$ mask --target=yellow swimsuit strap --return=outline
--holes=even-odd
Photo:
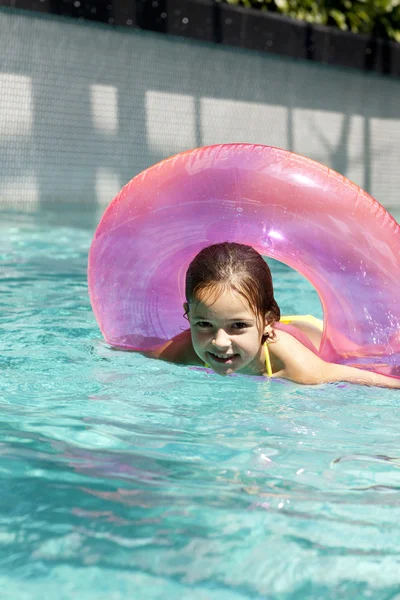
[[[281,323],[288,324],[297,321],[307,322],[317,327],[322,331],[323,329],[323,320],[317,318],[312,315],[290,315],[288,316],[281,316],[280,321]]]
[[[272,369],[269,351],[268,344],[266,341],[264,344],[265,360],[265,364],[267,376],[270,377],[272,376]]]
[[[281,316],[280,322],[285,324],[289,324],[295,321],[304,321],[309,323],[317,327],[322,331],[323,329],[323,321],[311,315],[289,315],[287,316]],[[265,363],[267,376],[270,377],[272,376],[272,370],[270,357],[269,350],[267,342],[264,343],[265,355]]]
[[[288,315],[286,316],[281,316],[280,322],[285,324],[289,324],[295,321],[300,321],[307,322],[317,327],[322,331],[323,329],[323,321],[311,315]],[[270,377],[272,376],[272,370],[268,344],[267,342],[264,343],[265,355],[265,364],[267,376]]]

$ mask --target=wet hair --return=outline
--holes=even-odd
[[[217,296],[228,289],[233,290],[244,297],[256,316],[262,321],[266,317],[268,322],[272,324],[280,319],[280,309],[274,298],[273,285],[270,269],[260,254],[250,246],[231,242],[225,242],[206,247],[197,254],[190,264],[186,274],[186,299],[189,304],[195,300],[199,300],[203,292],[207,290]],[[268,335],[263,337],[263,343]]]

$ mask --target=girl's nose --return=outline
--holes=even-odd
[[[216,334],[212,342],[213,345],[221,349],[228,348],[230,345],[230,341],[229,337],[226,332],[222,329],[219,329],[216,333]]]

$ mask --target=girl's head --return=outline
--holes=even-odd
[[[184,308],[190,322],[194,349],[201,359],[210,364],[216,372],[227,374],[247,367],[249,371],[259,371],[258,362],[262,365],[263,357],[262,342],[272,334],[272,324],[280,319],[280,310],[274,298],[271,274],[267,265],[259,253],[249,246],[241,244],[225,242],[204,248],[193,260],[189,266],[186,277],[186,301]]]

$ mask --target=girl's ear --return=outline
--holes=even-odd
[[[266,314],[264,321],[264,324],[263,335],[271,338],[272,336],[273,338],[273,325],[274,321],[271,321],[269,317],[269,314]]]
[[[273,331],[273,326],[267,322],[266,322],[264,327],[263,334],[264,335],[268,337],[272,337]]]

